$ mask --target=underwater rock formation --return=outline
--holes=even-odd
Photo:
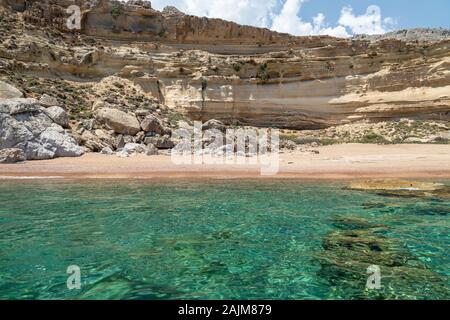
[[[423,197],[450,198],[450,187],[444,184],[415,181],[391,180],[371,180],[373,181],[353,182],[346,188],[350,190],[374,192],[373,193],[386,196],[409,197]]]
[[[328,281],[333,289],[330,293],[333,298],[351,295],[353,299],[427,299],[426,292],[430,291],[445,299],[450,293],[448,286],[448,280],[444,275],[438,274],[430,270],[409,251],[406,246],[389,235],[390,229],[381,225],[373,224],[361,218],[345,217],[338,217],[332,221],[337,230],[329,232],[322,241],[323,251],[316,253],[315,258],[321,267],[318,276]],[[380,268],[381,274],[381,288],[377,290],[369,290],[366,286],[368,278],[367,270],[371,266],[376,266]]]
[[[12,31],[1,35],[6,39],[0,47],[0,66],[15,72],[37,73],[46,77],[57,75],[82,82],[88,79],[97,80],[114,75],[128,78],[158,101],[194,120],[208,121],[214,118],[225,123],[265,127],[278,127],[298,130],[326,128],[366,120],[373,122],[392,121],[404,118],[420,120],[448,120],[450,116],[450,36],[432,31],[412,32],[401,38],[396,34],[377,39],[354,38],[346,39],[325,36],[297,37],[217,19],[200,18],[184,14],[174,8],[167,8],[161,12],[152,9],[148,2],[136,1],[125,3],[114,1],[49,0],[45,1],[28,1],[25,7],[9,1],[9,7],[20,12],[5,12],[4,26]],[[66,26],[67,14],[65,10],[71,3],[81,6],[81,30],[68,30]],[[34,25],[44,29],[34,34],[32,39],[21,35],[27,33],[26,28],[36,29]]]

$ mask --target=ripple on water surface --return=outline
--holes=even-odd
[[[85,182],[51,181],[16,182],[0,181],[0,253],[0,299],[290,299],[415,299],[449,299],[449,201],[440,199],[396,197],[343,189],[340,183],[308,183],[296,181],[221,181],[198,182],[108,181]],[[71,265],[81,266],[82,289],[69,291],[66,286],[66,268]],[[371,265],[380,265],[382,290],[366,290],[367,268]]]

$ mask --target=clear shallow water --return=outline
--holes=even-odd
[[[307,183],[296,181],[222,181],[186,182],[121,181],[71,182],[51,181],[19,182],[0,181],[0,299],[384,299],[450,299],[449,200],[387,197],[368,193],[343,190],[340,183]],[[383,289],[378,291],[366,291],[366,268],[371,264],[381,265]],[[80,265],[82,278],[82,289],[69,291],[66,286],[68,265]]]

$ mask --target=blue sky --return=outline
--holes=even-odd
[[[439,27],[450,28],[450,0],[320,0],[152,0],[153,7],[160,10],[167,5],[174,5],[181,10],[187,13],[202,16],[222,18],[244,24],[270,28],[277,31],[290,33],[298,35],[319,34],[328,34],[338,36],[350,36],[357,33],[378,34],[397,29],[420,27],[426,27],[435,28]]]
[[[318,12],[322,12],[329,18],[330,22],[337,21],[339,17],[340,9],[344,6],[352,6],[356,12],[363,13],[368,6],[373,4],[378,5],[381,9],[383,16],[390,16],[397,20],[397,27],[401,29],[406,28],[425,27],[436,28],[441,27],[446,28],[450,28],[450,0],[429,0],[425,1],[421,0],[355,0],[351,1],[347,0],[311,0],[303,6],[301,11],[301,15],[310,20]]]

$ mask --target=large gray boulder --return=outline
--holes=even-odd
[[[144,141],[145,144],[148,145],[152,145],[156,147],[158,149],[171,149],[175,147],[175,143],[167,136],[162,136],[164,137],[147,137]]]
[[[65,128],[69,127],[69,119],[67,114],[65,110],[62,108],[58,106],[53,106],[46,109],[45,108],[45,113],[57,124]]]
[[[100,108],[96,113],[96,119],[110,128],[115,132],[121,134],[125,134],[135,136],[141,129],[139,122],[135,116],[117,109],[105,108]]]
[[[103,143],[102,140],[93,133],[90,131],[85,130],[81,135],[80,139],[80,143],[81,143],[87,148],[91,151],[96,152],[100,152],[103,148],[108,147],[108,145]]]
[[[104,147],[100,152],[101,154],[108,155],[113,155],[114,153],[114,151],[109,147]]]
[[[202,130],[204,131],[209,130],[218,130],[221,132],[225,133],[226,129],[226,126],[221,122],[217,120],[213,119],[211,119],[203,124],[202,126]]]
[[[141,123],[141,127],[143,131],[148,132],[152,132],[158,134],[162,136],[166,133],[164,127],[161,122],[158,118],[152,115],[148,115]]]
[[[0,152],[0,163],[12,163],[21,162],[26,160],[25,154],[24,154],[23,150],[15,148],[9,148],[7,149],[1,149]]]
[[[146,153],[147,150],[147,146],[145,145],[134,143],[128,143],[124,146],[123,150],[125,150],[130,154],[137,153],[139,154]]]
[[[147,147],[146,155],[150,156],[159,155],[159,151],[158,150],[154,145],[150,144]]]
[[[17,99],[0,100],[0,149],[13,148],[21,149],[25,154],[26,160],[34,160],[51,159],[57,157],[75,157],[83,154],[83,150],[76,142],[73,137],[51,118],[47,115],[46,110],[39,102],[33,99],[15,98]]]
[[[13,86],[5,82],[1,81],[0,82],[0,100],[6,99],[19,98],[23,97],[23,93]]]
[[[42,105],[46,107],[58,106],[58,100],[54,97],[51,96],[47,94],[43,94],[38,102]]]

